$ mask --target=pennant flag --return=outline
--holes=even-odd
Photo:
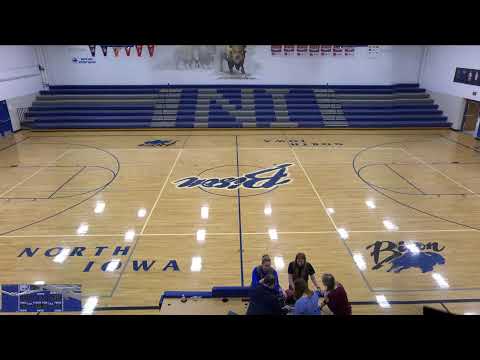
[[[121,49],[120,47],[113,47],[113,49],[115,57],[118,57]]]
[[[125,49],[126,55],[129,56],[130,56],[131,50],[132,47],[130,46],[126,46]]]
[[[92,57],[95,57],[95,53],[96,45],[89,45],[90,50]]]
[[[271,45],[271,52],[272,56],[282,55],[282,50],[283,46],[281,45]]]
[[[108,48],[108,46],[101,46],[102,51],[104,56],[107,56]]]
[[[309,55],[312,56],[318,56],[320,52],[320,45],[309,45]]]
[[[136,47],[137,54],[140,58],[141,57],[143,46],[144,45],[135,45]]]
[[[154,53],[155,45],[147,45],[148,50],[150,57],[152,57]]]

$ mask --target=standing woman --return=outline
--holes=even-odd
[[[320,286],[319,286],[315,277],[315,271],[312,265],[308,262],[304,253],[298,253],[295,258],[295,261],[290,262],[288,269],[289,289],[286,291],[287,295],[287,303],[293,303],[295,300],[294,290],[295,288],[295,281],[298,279],[304,279],[308,288],[308,281],[310,277],[316,289],[320,290]]]

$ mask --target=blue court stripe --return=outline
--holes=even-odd
[[[241,285],[243,288],[244,284],[243,261],[243,238],[242,231],[241,210],[240,189],[241,188],[237,188],[237,192],[238,214],[239,233],[240,249],[240,263]],[[238,142],[238,138],[239,137],[235,136],[236,148],[236,160],[237,174],[237,178],[241,177],[240,176],[239,171],[239,159]]]

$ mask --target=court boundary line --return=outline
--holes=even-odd
[[[23,184],[27,181],[31,179],[45,169],[47,167],[40,167],[40,169],[39,169],[29,176],[23,180],[20,181],[16,184],[6,191],[0,194],[0,198],[2,198],[7,194]],[[58,156],[55,160],[51,161],[46,165],[49,166],[55,163],[63,157],[68,153],[70,152],[70,149],[67,149]]]
[[[155,201],[145,221],[139,234],[143,235],[145,230],[152,215],[159,201],[162,194],[174,169],[183,151],[183,149],[177,149],[178,153],[170,170]]]
[[[172,173],[184,149],[180,149],[170,170],[154,203],[151,209],[147,218],[144,223],[139,235],[143,236],[144,232],[151,217],[156,207]],[[114,294],[117,289],[119,284],[122,279],[125,270],[130,261],[131,257],[135,251],[137,246],[140,241],[140,237],[135,234],[135,242],[129,251],[129,255],[120,272],[117,278],[113,288],[109,296],[107,296],[111,298]]]
[[[453,179],[440,170],[434,167],[422,159],[414,155],[410,152],[408,151],[404,148],[402,148],[403,151],[412,158],[416,160],[432,170],[438,173],[458,186],[479,197],[480,197],[480,194],[477,193],[473,191],[459,182]]]
[[[99,129],[96,131],[91,129],[87,130],[83,129],[72,129],[73,131],[58,130],[34,130],[30,133],[31,137],[43,138],[52,137],[85,137],[89,136],[94,137],[117,136],[128,136],[130,137],[141,136],[145,137],[150,135],[154,136],[158,134],[123,134],[119,135],[115,134],[97,134],[100,132],[112,132],[116,130],[109,129]],[[244,131],[251,131],[247,129],[241,130],[230,129],[232,130],[228,133],[215,135],[193,134],[172,134],[175,136],[193,136],[200,137],[223,136],[230,136],[234,135],[238,136],[267,135],[281,135],[286,131],[296,131],[299,129],[278,129],[278,133],[273,133],[261,134],[261,129],[256,128],[254,131],[260,132],[256,134],[232,134],[232,132],[236,131],[240,133]],[[355,130],[351,129],[344,129],[345,133],[324,133],[327,131],[334,131],[329,129],[311,129],[314,131],[319,131],[315,133],[295,133],[291,135],[299,136],[324,135],[360,136],[359,135],[371,136],[372,134],[367,134],[363,132],[355,133],[348,133]],[[413,136],[438,136],[438,133],[420,134],[411,133],[411,132],[421,130],[443,132],[441,128],[437,130],[433,129],[425,129],[420,128],[416,129],[404,130],[402,131],[412,131],[408,133],[396,133],[402,129],[392,129],[390,133],[375,133],[372,135],[392,136],[404,135]],[[166,128],[158,130],[150,129],[146,130],[136,129],[121,129],[115,131],[125,131],[165,132],[180,131],[176,128],[175,130]],[[78,135],[66,135],[73,132],[88,132],[88,131],[97,133],[96,134]],[[32,134],[41,134],[43,133],[47,134],[60,133],[65,133],[64,135],[50,136],[45,136],[31,135]],[[212,128],[194,130],[192,132],[204,131],[211,131]],[[378,128],[374,129],[370,128],[364,130],[379,130]],[[219,131],[229,131],[229,129]],[[193,130],[183,130],[186,131],[191,131]]]
[[[125,233],[120,233],[116,234],[86,234],[82,235],[76,234],[43,234],[21,235],[0,235],[0,238],[37,238],[41,237],[48,238],[75,237],[123,237]],[[438,229],[416,230],[398,230],[394,231],[386,230],[354,230],[348,232],[350,233],[397,233],[430,233],[453,232],[478,232],[480,230],[468,228],[466,229]],[[330,231],[278,231],[277,234],[290,235],[294,235],[303,234],[307,235],[324,234],[338,234],[338,231]],[[136,236],[148,237],[159,236],[195,236],[197,233],[145,233],[141,235],[137,234]],[[232,236],[239,235],[239,232],[219,233],[212,233],[208,232],[208,236]],[[268,232],[242,232],[243,235],[268,235]]]
[[[368,164],[364,165],[357,170],[357,177],[358,177],[373,190],[377,189],[381,189],[389,192],[402,195],[417,196],[461,196],[465,197],[470,196],[474,196],[474,194],[460,193],[418,193],[398,191],[404,188],[388,188],[366,180],[362,173],[366,169],[371,167],[380,166],[385,166],[390,168],[387,163],[383,163],[377,164]],[[408,182],[408,180],[397,173],[398,176]],[[423,166],[417,162],[413,165]],[[413,184],[411,185],[416,188]]]
[[[356,166],[356,162],[358,157],[364,152],[376,147],[376,145],[373,145],[360,151],[355,155],[352,161],[352,167],[358,178],[368,186],[369,188],[396,203],[406,208],[414,211],[431,217],[440,220],[466,228],[469,228],[475,230],[480,231],[480,228],[475,227],[442,217],[421,209],[415,207],[405,203],[381,191],[377,187],[373,186],[360,175],[360,170]],[[417,139],[410,141],[398,141],[393,143],[404,143],[408,142],[413,143],[418,143]],[[378,146],[389,144],[392,143],[381,143],[383,144],[378,144]]]
[[[242,288],[244,286],[243,251],[243,240],[242,231],[241,208],[241,204],[240,187],[237,187],[237,191],[238,223],[239,227],[240,257],[240,268],[241,284]],[[235,134],[236,152],[236,162],[237,178],[240,178],[239,161],[238,137]]]
[[[80,169],[62,184],[47,198],[50,199],[56,199],[52,197],[57,193],[63,188],[70,182],[78,175],[85,170],[86,166],[82,166]]]
[[[112,179],[111,179],[101,187],[95,190],[93,194],[69,207],[65,208],[62,210],[25,225],[23,225],[17,228],[0,233],[0,236],[6,235],[29,227],[43,222],[65,213],[89,200],[109,186],[114,182],[120,171],[121,166],[118,158],[113,154],[107,150],[95,146],[89,145],[70,143],[57,143],[60,144],[74,146],[79,146],[91,149],[95,149],[99,151],[103,152],[107,154],[116,162],[117,166],[116,172],[110,169],[113,175]],[[46,144],[50,145],[53,143],[36,143],[45,145]],[[67,149],[68,151],[72,149]]]
[[[21,140],[7,146],[6,147],[0,148],[0,152],[8,149],[25,141],[29,139],[30,138],[28,135],[27,137]]]
[[[237,147],[234,145],[231,146],[217,147],[198,147],[184,148],[180,147],[176,148],[165,148],[161,147],[153,148],[124,148],[106,147],[112,151],[173,151],[181,149],[188,151],[211,150],[223,150],[228,151]],[[299,149],[314,150],[328,150],[332,151],[337,150],[360,150],[366,147],[349,147],[345,148],[335,147],[328,147],[304,146],[302,147],[298,147]],[[290,150],[290,147],[239,147],[240,150]],[[381,147],[374,149],[378,151],[381,150],[403,150],[400,148],[390,148]],[[83,150],[81,149],[72,149],[75,150]]]
[[[330,220],[336,231],[338,237],[338,228],[336,224],[327,209],[323,200],[318,193],[306,170],[295,152],[294,148],[290,148],[298,164],[302,170],[309,183],[311,187],[321,204],[323,208],[325,213]],[[373,292],[372,288],[366,278],[362,271],[357,267],[355,263],[352,263],[360,274],[362,279],[363,279],[364,283],[371,292]],[[349,254],[353,262],[353,255],[351,250],[343,239],[340,240]]]
[[[385,168],[386,167],[407,183],[422,194],[425,195],[425,192],[423,191],[418,187],[410,181],[400,174],[390,166],[388,165],[390,164],[384,164]]]

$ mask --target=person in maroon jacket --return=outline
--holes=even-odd
[[[324,306],[328,306],[328,307],[334,315],[347,316],[352,314],[352,310],[345,290],[341,284],[335,281],[335,279],[332,274],[325,273],[322,277],[322,282],[326,289],[324,293],[324,299],[320,307],[321,310]]]

